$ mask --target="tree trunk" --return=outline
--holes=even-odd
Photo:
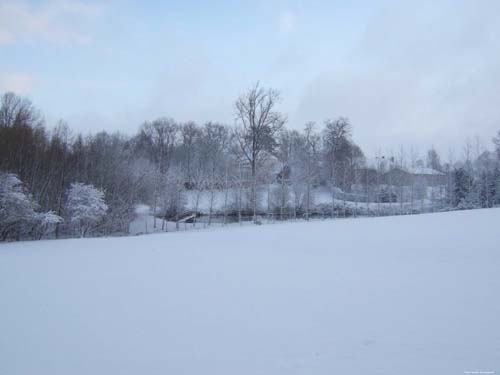
[[[210,202],[209,209],[208,226],[210,226],[211,225],[213,209],[214,192],[211,184],[210,193]]]
[[[307,181],[306,194],[306,207],[305,218],[307,222],[309,219],[310,201],[310,183],[311,182]]]

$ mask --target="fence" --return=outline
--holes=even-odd
[[[303,209],[297,210],[292,210],[288,209],[282,214],[279,212],[259,212],[256,216],[246,213],[239,214],[234,212],[229,213],[225,215],[220,213],[210,215],[206,214],[202,214],[186,213],[178,222],[172,221],[166,222],[160,217],[158,227],[163,228],[165,232],[178,231],[184,231],[209,228],[214,227],[255,224],[271,224],[285,222],[289,222],[353,218],[410,215],[425,213],[447,211],[451,210],[444,201],[432,202],[422,200],[421,202],[403,203],[376,203],[378,202],[363,203],[347,202],[335,205],[333,211],[331,205],[324,204],[319,206],[314,210],[306,213]]]

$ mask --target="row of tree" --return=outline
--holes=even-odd
[[[135,136],[103,132],[86,136],[72,132],[67,124],[61,121],[52,129],[48,130],[40,113],[29,100],[8,92],[0,98],[0,239],[33,237],[40,238],[52,231],[55,236],[102,235],[128,232],[129,224],[134,218],[136,204],[149,204],[157,225],[165,225],[166,220],[179,222],[184,216],[200,213],[200,197],[209,195],[207,214],[209,224],[215,214],[222,215],[224,222],[250,216],[257,222],[259,214],[271,214],[280,219],[295,217],[309,218],[317,210],[315,195],[320,188],[331,195],[330,215],[339,215],[339,199],[343,201],[343,214],[347,213],[345,201],[366,202],[367,212],[374,202],[380,211],[387,195],[398,197],[398,183],[389,183],[380,177],[385,173],[382,164],[375,166],[376,180],[363,178],[368,163],[362,151],[352,140],[352,129],[348,119],[342,117],[326,121],[321,129],[313,122],[307,123],[302,131],[286,129],[287,117],[277,110],[280,99],[279,92],[256,85],[238,98],[235,104],[235,127],[212,122],[199,125],[193,122],[179,123],[169,118],[162,118],[142,124]],[[414,153],[400,152],[398,156],[390,156],[391,167],[426,166],[447,175],[447,182],[435,200],[440,206],[466,208],[500,204],[500,132],[495,141],[496,153],[485,150],[475,154],[471,144],[467,143],[463,158],[442,164],[436,151],[431,148],[424,162]],[[399,199],[402,207],[405,200],[401,182]]]
[[[27,193],[18,177],[14,174],[0,172],[0,240],[4,241],[9,238],[18,239],[25,238],[40,239],[53,230],[57,232],[60,224],[64,221],[62,217],[51,211],[40,211],[40,207],[31,194]],[[87,185],[80,183],[72,183],[67,192],[67,200],[65,206],[65,213],[74,230],[82,237],[106,214],[107,206],[104,202],[104,193],[91,185]]]

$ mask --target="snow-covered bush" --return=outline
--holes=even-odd
[[[88,185],[81,183],[72,183],[69,190],[66,207],[70,220],[78,229],[81,236],[84,237],[92,226],[99,222],[105,215],[108,208],[104,201],[104,192],[96,188],[92,185]]]
[[[37,230],[38,234],[37,236],[39,240],[44,236],[54,231],[58,224],[62,223],[63,219],[52,211],[37,213],[35,217],[37,224]]]
[[[50,230],[58,223],[62,222],[62,218],[50,211],[44,213],[36,212],[38,205],[33,199],[31,195],[25,192],[21,181],[15,174],[0,172],[0,240],[5,240],[9,238],[13,238],[20,239],[29,235],[40,238]]]
[[[10,236],[14,235],[19,237],[23,225],[35,220],[36,214],[35,209],[36,205],[30,196],[24,192],[22,184],[18,177],[14,174],[0,172],[0,239],[5,240]]]

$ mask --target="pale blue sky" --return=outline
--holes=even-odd
[[[486,146],[500,125],[500,0],[379,1],[143,1],[34,1],[0,0],[0,91],[12,90],[28,97],[43,111],[49,124],[62,117],[78,130],[119,130],[132,135],[143,121],[166,115],[181,121],[220,121],[231,124],[233,120],[233,103],[238,95],[256,81],[280,90],[284,99],[280,108],[289,115],[289,127],[300,128],[309,120],[320,122],[329,117],[346,116],[353,122],[355,140],[368,152],[413,145],[423,151],[432,144],[444,151],[449,147],[459,148],[465,137],[479,135]]]

